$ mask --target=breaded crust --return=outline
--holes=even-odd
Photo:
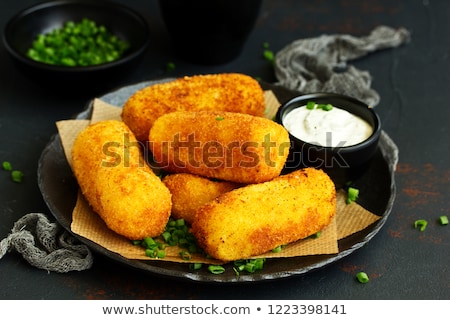
[[[215,74],[188,76],[164,83],[152,85],[136,92],[123,104],[122,119],[135,134],[138,140],[147,141],[149,131],[155,120],[162,115],[175,111],[221,110],[222,111],[237,112],[264,117],[265,107],[264,92],[257,81],[249,76],[236,73],[226,73],[222,74]]]
[[[73,171],[83,194],[93,209],[105,222],[110,229],[121,235],[133,240],[157,236],[163,232],[169,218],[171,209],[171,196],[170,192],[144,161],[139,145],[132,132],[122,121],[107,120],[92,124],[78,135],[72,149]]]
[[[334,183],[323,171],[312,168],[298,170],[265,183],[250,185],[231,191],[222,195],[198,209],[191,230],[201,247],[212,257],[225,261],[239,260],[267,252],[281,245],[287,244],[307,237],[321,230],[331,222],[336,213],[336,193]]]
[[[149,134],[149,147],[158,166],[169,172],[176,173],[190,173],[216,179],[243,183],[257,183],[270,180],[279,175],[284,165],[289,152],[290,141],[288,133],[284,127],[269,119],[238,113],[211,111],[201,111],[195,112],[179,111],[164,115],[156,120]]]
[[[178,174],[171,174],[164,177],[162,181],[172,194],[172,217],[176,219],[182,218],[189,223],[192,223],[194,219],[196,210],[206,203],[225,193],[241,186],[240,184],[232,182],[224,181],[214,180],[196,175],[185,173],[180,173]]]

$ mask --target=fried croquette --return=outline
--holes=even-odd
[[[185,173],[181,173],[177,174],[171,174],[164,177],[162,181],[172,194],[172,217],[176,219],[183,219],[191,224],[194,220],[195,212],[198,208],[222,194],[232,190],[241,186],[241,184],[225,181],[214,180],[196,175]]]
[[[256,80],[249,76],[237,73],[226,73],[222,74],[215,74],[188,76],[164,83],[157,84],[146,87],[134,93],[124,104],[122,114],[122,119],[135,134],[138,140],[146,142],[151,127],[156,119],[162,115],[175,111],[222,110],[220,111],[238,112],[263,117],[265,110],[264,92]]]
[[[164,230],[170,216],[171,206],[171,193],[145,162],[138,142],[129,128],[122,121],[107,120],[98,122],[89,126],[78,135],[74,143],[72,151],[73,171],[83,194],[93,209],[104,221],[108,228],[129,239],[136,240],[160,235]]]
[[[190,173],[212,178],[240,183],[257,183],[270,180],[279,175],[284,165],[288,155],[290,142],[288,133],[284,127],[268,119],[239,113],[212,111],[201,111],[195,112],[179,111],[164,115],[156,120],[149,134],[149,147],[158,166],[171,173]]]
[[[275,248],[307,237],[320,231],[330,223],[335,215],[336,209],[336,193],[334,184],[327,174],[320,170],[312,168],[298,170],[265,183],[249,185],[226,193],[209,202],[197,210],[191,231],[205,252],[215,258],[224,261],[238,260],[265,253]]]

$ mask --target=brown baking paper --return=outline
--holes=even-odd
[[[338,240],[364,229],[378,220],[379,216],[373,214],[355,202],[349,205],[345,204],[346,196],[345,191],[341,190],[337,193],[337,209],[335,218],[321,233],[320,237],[304,239],[290,244],[278,253],[269,252],[256,257],[276,258],[326,254],[335,254],[339,252]],[[155,260],[146,256],[142,247],[134,245],[127,239],[110,230],[99,216],[90,207],[83,195],[79,192],[76,205],[72,214],[71,231],[94,242],[108,250],[119,254],[128,259]],[[104,102],[95,98],[93,105],[91,120],[64,120],[56,123],[68,163],[71,165],[71,151],[73,143],[78,133],[92,123],[112,119],[120,120],[121,108]],[[265,92],[267,110],[266,117],[271,119],[275,116],[279,103],[274,94],[270,91]],[[166,247],[166,256],[163,261],[187,262],[179,257],[180,247]],[[189,262],[220,263],[216,260],[206,258],[199,254],[194,254]]]

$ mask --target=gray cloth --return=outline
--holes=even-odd
[[[366,71],[362,71],[352,66],[347,66],[347,61],[356,59],[376,50],[399,46],[410,41],[410,33],[404,28],[395,29],[385,26],[379,26],[372,31],[370,35],[360,38],[348,35],[324,35],[314,38],[301,39],[293,42],[277,53],[275,57],[275,75],[280,85],[303,93],[326,92],[338,93],[354,97],[373,107],[379,103],[380,98],[377,92],[371,89],[371,75]]]
[[[40,213],[29,213],[18,220],[14,225],[9,235],[0,242],[0,259],[10,250],[14,249],[19,253],[32,265],[41,269],[62,273],[72,271],[79,271],[89,269],[92,265],[93,261],[93,257],[88,247],[82,244],[78,244],[77,240],[69,233],[63,230],[59,224],[50,222],[44,214]]]

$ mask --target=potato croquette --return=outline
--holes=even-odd
[[[151,127],[156,119],[162,115],[175,111],[222,110],[220,111],[238,112],[263,117],[265,110],[264,92],[257,81],[249,76],[237,73],[225,73],[223,74],[215,74],[188,76],[164,83],[157,84],[146,87],[134,93],[123,106],[122,119],[135,134],[138,140],[146,142]]]
[[[172,217],[176,219],[183,219],[192,225],[193,219],[194,221],[195,212],[198,208],[222,194],[232,190],[241,186],[240,184],[232,182],[224,181],[214,180],[196,175],[184,173],[179,174],[173,174],[165,176],[162,181],[172,194]]]
[[[108,228],[129,239],[136,240],[160,235],[164,230],[170,216],[171,206],[171,193],[145,162],[137,140],[131,131],[122,121],[107,120],[90,125],[78,135],[74,143],[72,151],[73,171],[83,194],[93,209],[104,221]]]
[[[231,191],[220,196],[198,209],[191,230],[200,245],[206,253],[217,259],[224,261],[238,260],[265,253],[275,248],[307,237],[320,231],[330,223],[335,215],[336,209],[336,193],[334,184],[327,174],[320,170],[312,168],[298,170],[265,183],[249,185]]]
[[[288,155],[290,142],[287,130],[282,126],[268,119],[245,114],[213,111],[201,111],[195,112],[179,111],[164,115],[156,120],[149,134],[149,147],[158,166],[171,173],[191,173],[206,177],[246,184],[268,181],[279,175],[284,165]]]

